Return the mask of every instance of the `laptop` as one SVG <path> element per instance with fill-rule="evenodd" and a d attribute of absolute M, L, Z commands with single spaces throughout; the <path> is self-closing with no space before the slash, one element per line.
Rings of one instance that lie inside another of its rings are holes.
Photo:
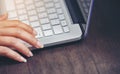
<path fill-rule="evenodd" d="M 91 13 L 93 2 L 93 0 L 0 0 L 0 14 L 2 14 L 6 12 L 8 12 L 8 19 L 11 20 L 19 20 L 31 26 L 37 31 L 37 35 L 36 37 L 44 46 L 45 47 L 61 44 L 65 43 L 79 40 L 85 37 L 86 36 L 89 24 Z M 27 46 L 33 49 L 35 48 L 24 42 Z"/>

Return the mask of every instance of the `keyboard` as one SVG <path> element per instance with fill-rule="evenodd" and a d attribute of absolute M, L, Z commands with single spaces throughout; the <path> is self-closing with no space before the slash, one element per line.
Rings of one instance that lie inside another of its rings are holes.
<path fill-rule="evenodd" d="M 68 26 L 64 12 L 63 8 L 62 8 L 60 0 L 10 0 L 6 1 L 11 3 L 8 3 L 11 5 L 7 5 L 9 9 L 7 9 L 8 11 L 9 17 L 7 17 L 11 20 L 16 20 L 14 19 L 18 20 L 22 21 L 22 22 L 27 24 L 31 26 L 36 30 L 37 34 L 36 38 L 38 38 L 39 40 L 39 38 L 51 36 L 61 34 L 70 32 L 69 26 Z"/>
<path fill-rule="evenodd" d="M 85 19 L 87 20 L 89 13 L 91 0 L 79 0 L 80 2 L 80 6 L 84 15 Z"/>

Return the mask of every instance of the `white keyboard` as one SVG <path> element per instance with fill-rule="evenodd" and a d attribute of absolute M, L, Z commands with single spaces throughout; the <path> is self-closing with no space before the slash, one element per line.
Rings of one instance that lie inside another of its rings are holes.
<path fill-rule="evenodd" d="M 36 38 L 46 37 L 49 36 L 56 35 L 64 33 L 66 33 L 70 32 L 70 30 L 67 23 L 63 9 L 61 5 L 61 4 L 60 0 L 6 0 L 9 4 L 7 6 L 8 13 L 9 15 L 9 19 L 14 20 L 16 19 L 21 21 L 27 24 L 32 26 L 37 32 L 37 34 Z"/>

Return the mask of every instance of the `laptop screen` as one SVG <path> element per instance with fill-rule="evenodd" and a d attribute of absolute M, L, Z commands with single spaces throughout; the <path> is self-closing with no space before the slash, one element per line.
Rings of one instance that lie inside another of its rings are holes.
<path fill-rule="evenodd" d="M 82 27 L 85 34 L 83 35 L 86 35 L 89 24 L 91 12 L 92 7 L 93 3 L 93 0 L 65 0 L 66 2 L 71 15 L 74 23 L 79 23 L 81 27 Z"/>
<path fill-rule="evenodd" d="M 84 31 L 85 34 L 84 35 L 88 34 L 87 33 L 87 32 L 89 25 L 91 14 L 93 4 L 93 0 L 77 0 L 78 5 L 80 9 L 80 10 L 82 13 L 85 23 L 83 24 L 82 25 L 83 28 L 85 32 Z"/>
<path fill-rule="evenodd" d="M 94 0 L 77 0 L 77 2 L 80 8 L 86 22 L 87 22 L 88 16 L 90 15 L 89 12 L 91 12 L 92 2 Z"/>

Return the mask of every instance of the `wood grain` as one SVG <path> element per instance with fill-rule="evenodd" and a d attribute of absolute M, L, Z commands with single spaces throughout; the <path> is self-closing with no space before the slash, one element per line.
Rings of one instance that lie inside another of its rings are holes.
<path fill-rule="evenodd" d="M 0 57 L 0 74 L 119 74 L 120 72 L 120 31 L 118 28 L 119 27 L 117 24 L 117 27 L 113 26 L 114 22 L 110 22 L 108 17 L 103 16 L 105 11 L 101 11 L 102 9 L 102 7 L 100 7 L 102 3 L 102 0 L 99 1 L 97 0 L 94 5 L 93 12 L 90 24 L 89 32 L 87 37 L 83 40 L 75 42 L 65 44 L 51 47 L 45 48 L 43 50 L 39 50 L 33 51 L 34 55 L 33 57 L 29 58 L 27 63 L 19 63 L 9 59 L 8 58 Z"/>

